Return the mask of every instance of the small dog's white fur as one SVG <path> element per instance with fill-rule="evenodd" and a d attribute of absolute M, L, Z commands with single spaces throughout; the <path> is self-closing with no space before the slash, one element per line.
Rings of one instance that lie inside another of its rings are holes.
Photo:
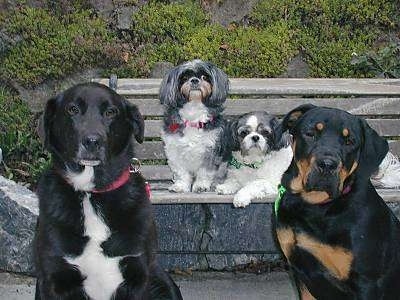
<path fill-rule="evenodd" d="M 167 132 L 162 132 L 162 138 L 165 144 L 165 153 L 168 159 L 169 165 L 175 177 L 174 179 L 175 183 L 169 187 L 169 191 L 180 192 L 189 192 L 191 188 L 193 174 L 197 174 L 195 179 L 192 190 L 210 190 L 215 174 L 210 170 L 205 169 L 202 165 L 207 149 L 214 146 L 219 135 L 222 129 L 218 128 L 208 131 L 199 128 L 187 127 L 183 129 L 183 135 L 177 134 L 171 134 Z M 208 115 L 208 111 L 204 104 L 200 102 L 188 102 L 178 111 L 183 120 L 194 122 L 207 122 L 211 120 L 211 116 Z"/>
<path fill-rule="evenodd" d="M 400 188 L 400 162 L 398 157 L 389 151 L 380 165 L 377 172 L 371 176 L 371 181 L 375 186 L 383 188 Z"/>
<path fill-rule="evenodd" d="M 101 243 L 107 240 L 110 235 L 110 230 L 103 220 L 101 216 L 97 215 L 90 201 L 90 194 L 86 194 L 82 202 L 84 219 L 85 236 L 89 237 L 89 240 L 80 256 L 74 257 L 66 257 L 67 262 L 77 267 L 82 274 L 86 278 L 83 283 L 85 292 L 93 299 L 100 300 L 109 300 L 119 285 L 123 282 L 123 278 L 119 268 L 119 262 L 122 257 L 115 257 L 111 258 L 104 255 Z"/>
<path fill-rule="evenodd" d="M 69 183 L 73 186 L 76 191 L 91 191 L 94 189 L 95 185 L 93 179 L 94 181 L 94 168 L 90 166 L 85 166 L 83 171 L 79 173 L 75 172 L 72 171 L 67 168 L 66 177 Z"/>
<path fill-rule="evenodd" d="M 232 155 L 242 166 L 238 168 L 229 165 L 225 182 L 216 186 L 216 192 L 220 194 L 235 194 L 233 201 L 234 207 L 244 207 L 250 204 L 252 199 L 259 199 L 264 198 L 269 195 L 275 195 L 277 192 L 277 187 L 280 182 L 282 174 L 286 171 L 291 162 L 293 155 L 291 147 L 287 146 L 277 150 L 270 149 L 266 139 L 259 130 L 260 123 L 265 130 L 272 130 L 270 122 L 271 116 L 261 112 L 257 112 L 245 115 L 239 119 L 238 126 L 233 134 L 237 137 L 245 130 L 246 134 L 242 139 L 240 143 L 240 151 L 233 151 Z M 257 168 L 252 168 L 244 164 L 257 164 Z"/>
<path fill-rule="evenodd" d="M 234 197 L 233 203 L 235 207 L 244 207 L 250 204 L 252 199 L 262 199 L 269 195 L 277 195 L 277 187 L 280 182 L 282 174 L 284 173 L 290 164 L 293 155 L 291 147 L 289 146 L 276 151 L 272 151 L 265 156 L 261 153 L 258 154 L 252 153 L 244 158 L 239 151 L 232 154 L 240 162 L 250 163 L 262 161 L 262 164 L 259 168 L 255 169 L 244 166 L 238 169 L 231 167 L 228 168 L 227 179 L 223 184 L 217 185 L 216 189 L 217 193 L 224 194 L 232 194 L 236 193 Z"/>

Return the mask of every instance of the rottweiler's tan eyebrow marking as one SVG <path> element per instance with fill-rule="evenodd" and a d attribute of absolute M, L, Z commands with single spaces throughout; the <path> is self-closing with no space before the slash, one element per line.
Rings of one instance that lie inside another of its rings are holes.
<path fill-rule="evenodd" d="M 316 128 L 318 131 L 322 131 L 324 128 L 324 124 L 321 122 L 320 122 L 316 124 Z"/>
<path fill-rule="evenodd" d="M 342 132 L 342 135 L 345 137 L 349 136 L 350 132 L 349 132 L 348 128 L 344 128 Z"/>

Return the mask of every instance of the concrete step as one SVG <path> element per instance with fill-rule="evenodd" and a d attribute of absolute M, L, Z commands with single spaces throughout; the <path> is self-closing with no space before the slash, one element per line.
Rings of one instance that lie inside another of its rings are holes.
<path fill-rule="evenodd" d="M 254 300 L 262 299 L 265 300 L 289 300 L 296 299 L 294 290 L 290 281 L 287 273 L 281 272 L 274 272 L 257 275 L 253 274 L 241 273 L 205 272 L 196 272 L 190 275 L 173 275 L 181 290 L 185 300 Z M 35 279 L 31 277 L 22 276 L 5 273 L 0 273 L 0 300 L 30 300 L 34 299 Z"/>

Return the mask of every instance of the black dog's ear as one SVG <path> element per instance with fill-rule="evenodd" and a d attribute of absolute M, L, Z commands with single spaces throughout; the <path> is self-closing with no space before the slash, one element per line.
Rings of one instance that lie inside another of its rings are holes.
<path fill-rule="evenodd" d="M 127 109 L 128 121 L 131 125 L 133 129 L 133 133 L 137 142 L 141 144 L 143 142 L 144 138 L 144 129 L 145 125 L 144 124 L 144 120 L 141 114 L 136 106 L 127 102 L 126 101 Z"/>
<path fill-rule="evenodd" d="M 362 144 L 361 146 L 358 170 L 359 170 L 359 174 L 362 174 L 368 177 L 378 169 L 382 161 L 385 157 L 389 150 L 388 142 L 385 139 L 378 135 L 376 131 L 372 129 L 364 119 L 359 119 L 361 124 L 362 132 Z"/>
<path fill-rule="evenodd" d="M 48 100 L 43 114 L 41 118 L 39 120 L 38 129 L 38 133 L 41 140 L 43 144 L 46 149 L 50 150 L 51 144 L 51 130 L 53 122 L 55 118 L 55 114 L 57 105 L 57 97 L 53 97 Z"/>
<path fill-rule="evenodd" d="M 273 138 L 273 150 L 275 150 L 276 151 L 288 146 L 291 144 L 291 136 L 287 131 L 280 133 L 279 132 L 280 138 L 276 138 L 277 133 L 278 129 L 280 132 L 280 124 L 279 120 L 275 117 L 274 116 L 272 120 L 271 118 L 270 125 L 272 130 Z"/>
<path fill-rule="evenodd" d="M 289 131 L 289 133 L 292 133 L 292 130 L 295 126 L 298 120 L 308 111 L 313 109 L 317 107 L 317 106 L 310 104 L 305 104 L 297 107 L 285 115 L 282 121 L 277 128 L 275 132 L 275 143 L 279 143 L 283 136 L 286 131 Z"/>

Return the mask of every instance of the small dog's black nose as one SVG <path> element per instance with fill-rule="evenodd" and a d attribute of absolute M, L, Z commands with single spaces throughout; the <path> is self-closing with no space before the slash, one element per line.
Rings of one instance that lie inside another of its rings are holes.
<path fill-rule="evenodd" d="M 253 137 L 252 135 L 252 139 L 254 142 L 258 142 L 260 138 L 258 135 L 254 135 Z"/>
<path fill-rule="evenodd" d="M 317 162 L 316 162 L 319 169 L 323 172 L 332 172 L 336 170 L 339 164 L 338 161 L 332 158 L 324 158 L 317 160 Z"/>
<path fill-rule="evenodd" d="M 200 80 L 196 77 L 192 77 L 190 80 L 191 84 L 198 85 L 200 82 Z"/>
<path fill-rule="evenodd" d="M 101 137 L 98 135 L 89 135 L 85 137 L 82 142 L 83 146 L 89 151 L 95 151 L 99 149 L 101 145 Z"/>

